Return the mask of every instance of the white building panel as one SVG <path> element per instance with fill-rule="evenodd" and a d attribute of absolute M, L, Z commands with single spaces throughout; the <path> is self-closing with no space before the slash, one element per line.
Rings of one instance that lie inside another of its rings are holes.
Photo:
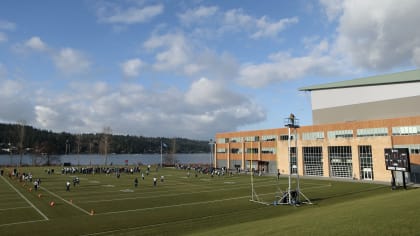
<path fill-rule="evenodd" d="M 358 104 L 402 98 L 411 97 L 420 95 L 420 82 L 415 82 L 411 83 L 393 84 L 383 85 L 367 86 L 359 87 L 339 88 L 335 89 L 315 90 L 311 91 L 312 105 L 312 110 L 336 107 L 348 105 Z"/>

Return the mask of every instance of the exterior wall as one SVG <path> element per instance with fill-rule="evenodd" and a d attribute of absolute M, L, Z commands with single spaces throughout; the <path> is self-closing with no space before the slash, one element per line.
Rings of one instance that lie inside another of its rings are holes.
<path fill-rule="evenodd" d="M 420 135 L 400 136 L 392 136 L 392 127 L 409 126 L 420 126 L 420 116 L 396 118 L 391 119 L 350 122 L 308 126 L 303 126 L 297 129 L 297 149 L 298 157 L 297 162 L 299 175 L 304 175 L 303 151 L 303 147 L 311 147 L 318 146 L 322 147 L 323 177 L 331 177 L 328 150 L 328 146 L 350 146 L 352 151 L 352 178 L 357 179 L 361 179 L 359 154 L 359 146 L 371 146 L 372 158 L 373 180 L 378 181 L 389 181 L 391 177 L 390 171 L 386 170 L 384 158 L 384 149 L 393 147 L 396 145 L 420 145 Z M 240 163 L 242 171 L 249 165 L 250 161 L 258 161 L 268 163 L 268 172 L 275 174 L 279 170 L 281 174 L 289 174 L 288 145 L 288 140 L 280 140 L 279 135 L 288 135 L 288 128 L 279 128 L 277 129 L 246 131 L 223 133 L 216 134 L 216 140 L 221 139 L 227 139 L 237 137 L 242 137 L 270 135 L 275 135 L 277 140 L 271 141 L 262 141 L 227 143 L 217 143 L 217 147 L 226 148 L 226 153 L 216 153 L 217 167 L 222 167 L 226 166 L 229 159 L 229 165 L 233 170 L 235 163 Z M 388 136 L 379 136 L 357 137 L 357 129 L 362 129 L 365 128 L 388 128 Z M 334 138 L 329 139 L 327 135 L 328 131 L 336 131 L 339 130 L 353 130 L 353 137 Z M 309 132 L 324 132 L 324 138 L 313 140 L 302 140 L 302 134 Z M 410 154 L 410 161 L 412 165 L 416 165 L 420 164 L 420 154 Z M 261 153 L 262 147 L 270 147 L 275 148 L 275 153 Z M 233 154 L 228 152 L 233 148 L 242 148 L 242 153 Z M 245 153 L 247 148 L 258 148 L 258 153 Z M 295 140 L 291 140 L 291 147 L 295 147 Z"/>
<path fill-rule="evenodd" d="M 420 96 L 413 97 L 394 99 L 383 101 L 371 102 L 347 105 L 343 106 L 314 109 L 312 110 L 313 122 L 315 124 L 324 124 L 340 122 L 355 121 L 379 119 L 388 119 L 390 118 L 414 116 L 420 115 L 420 100 Z"/>

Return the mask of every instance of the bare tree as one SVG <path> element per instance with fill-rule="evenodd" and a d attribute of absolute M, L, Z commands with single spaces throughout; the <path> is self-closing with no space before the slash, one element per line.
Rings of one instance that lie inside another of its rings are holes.
<path fill-rule="evenodd" d="M 24 149 L 24 143 L 25 129 L 26 121 L 22 120 L 18 122 L 19 132 L 17 133 L 19 133 L 18 137 L 19 137 L 18 149 L 20 157 L 19 162 L 19 166 L 23 165 L 22 164 L 22 161 Z"/>
<path fill-rule="evenodd" d="M 77 152 L 78 162 L 78 166 L 80 166 L 80 154 L 81 138 L 81 134 L 78 134 L 76 137 Z"/>
<path fill-rule="evenodd" d="M 109 165 L 108 164 L 108 154 L 111 141 L 111 137 L 112 133 L 111 127 L 107 126 L 108 127 L 104 127 L 102 137 L 101 144 L 101 148 L 103 152 L 105 159 L 105 166 Z"/>

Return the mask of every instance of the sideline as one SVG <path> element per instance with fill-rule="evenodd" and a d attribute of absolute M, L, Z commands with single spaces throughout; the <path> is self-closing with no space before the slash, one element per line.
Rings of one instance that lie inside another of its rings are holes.
<path fill-rule="evenodd" d="M 32 208 L 29 206 L 24 206 L 22 207 L 18 207 L 8 208 L 4 208 L 0 209 L 0 211 L 4 211 L 15 210 L 19 209 Z"/>
<path fill-rule="evenodd" d="M 47 221 L 49 220 L 33 220 L 31 221 L 16 222 L 12 223 L 0 224 L 0 227 L 6 226 L 17 225 L 22 224 L 33 223 Z"/>
<path fill-rule="evenodd" d="M 145 211 L 151 210 L 168 208 L 177 207 L 189 206 L 205 204 L 220 202 L 234 200 L 246 198 L 249 198 L 249 195 L 245 196 L 242 196 L 238 197 L 221 199 L 208 201 L 202 201 L 198 202 L 186 203 L 171 205 L 162 206 L 146 208 L 142 208 L 134 209 L 119 211 L 106 212 L 102 213 L 98 213 L 95 215 L 104 215 L 117 214 L 130 212 Z"/>
<path fill-rule="evenodd" d="M 44 187 L 39 187 L 42 188 L 44 190 L 57 198 L 58 198 L 69 205 L 72 206 L 80 211 L 83 211 L 81 212 L 88 214 L 86 215 L 91 215 L 91 213 L 78 206 L 71 202 L 64 199 L 58 195 L 50 191 Z"/>
<path fill-rule="evenodd" d="M 10 187 L 16 191 L 16 193 L 18 193 L 21 197 L 22 198 L 33 208 L 45 219 L 43 220 L 49 220 L 49 218 L 44 214 L 31 202 L 17 189 L 9 182 L 6 180 L 4 176 L 1 176 L 1 177 Z"/>

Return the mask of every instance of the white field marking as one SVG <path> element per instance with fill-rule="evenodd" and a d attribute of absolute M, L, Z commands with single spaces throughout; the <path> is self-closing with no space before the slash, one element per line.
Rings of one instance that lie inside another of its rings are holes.
<path fill-rule="evenodd" d="M 0 224 L 0 227 L 4 226 L 8 226 L 22 224 L 33 223 L 38 222 L 49 221 L 47 220 L 43 219 L 45 220 L 39 220 L 27 221 L 17 222 L 2 224 Z"/>
<path fill-rule="evenodd" d="M 228 181 L 226 182 L 223 183 L 225 184 L 236 184 L 236 182 Z"/>
<path fill-rule="evenodd" d="M 15 210 L 19 209 L 32 208 L 29 206 L 25 206 L 21 207 L 17 207 L 11 208 L 6 208 L 0 209 L 0 211 L 2 211 Z"/>
<path fill-rule="evenodd" d="M 88 183 L 98 184 L 101 182 L 96 180 L 92 180 L 87 182 L 90 182 Z"/>
<path fill-rule="evenodd" d="M 236 200 L 244 198 L 249 198 L 249 196 L 242 196 L 240 197 L 228 198 L 216 200 L 207 201 L 195 202 L 190 203 L 186 203 L 171 205 L 162 206 L 146 208 L 133 209 L 120 211 L 106 212 L 102 213 L 98 213 L 95 215 L 104 215 L 115 214 L 131 212 L 142 211 L 146 211 L 151 210 L 168 208 L 177 207 L 189 206 L 206 204 L 220 202 L 227 201 Z"/>
<path fill-rule="evenodd" d="M 141 196 L 125 198 L 109 199 L 98 200 L 84 201 L 84 203 L 90 203 L 95 202 L 93 203 L 103 202 L 122 201 L 127 200 L 146 199 L 150 198 L 154 198 L 158 197 L 156 195 L 152 195 L 152 197 L 150 193 L 152 192 L 148 192 L 143 194 L 147 196 Z M 184 195 L 193 194 L 207 193 L 211 192 L 222 191 L 229 191 L 241 189 L 246 188 L 250 187 L 249 186 L 245 186 L 243 187 L 239 187 L 226 189 L 222 189 L 214 190 L 216 189 L 201 191 L 196 191 L 183 193 L 169 194 L 163 195 L 159 195 L 159 197 L 171 197 Z M 269 184 L 271 185 L 263 185 L 266 186 L 274 186 L 274 184 Z M 166 191 L 164 192 L 169 192 L 167 191 Z M 152 193 L 157 193 L 155 192 L 154 192 Z"/>
<path fill-rule="evenodd" d="M 102 185 L 102 187 L 115 187 L 115 185 L 111 185 L 107 184 L 109 185 Z"/>
<path fill-rule="evenodd" d="M 188 222 L 192 220 L 193 219 L 197 221 L 202 221 L 208 219 L 214 218 L 216 217 L 220 217 L 220 214 L 216 214 L 218 215 L 208 215 L 200 217 L 189 218 L 175 221 L 164 222 L 160 223 L 146 225 L 134 227 L 130 227 L 128 228 L 111 230 L 93 233 L 82 235 L 80 236 L 87 236 L 102 235 L 106 234 L 107 235 L 112 234 L 117 232 L 128 231 L 137 230 L 146 228 L 150 228 L 164 225 L 171 224 L 175 224 L 183 222 Z"/>
<path fill-rule="evenodd" d="M 44 187 L 40 187 L 44 190 L 57 198 L 58 198 L 69 205 L 72 206 L 77 209 L 84 213 L 88 214 L 89 216 L 90 214 L 90 213 L 82 208 L 78 206 L 71 202 L 64 199 L 58 195 L 50 191 Z"/>
<path fill-rule="evenodd" d="M 134 192 L 134 190 L 130 189 L 123 189 L 118 191 L 125 192 Z"/>
<path fill-rule="evenodd" d="M 33 208 L 45 219 L 43 220 L 49 220 L 49 218 L 43 213 L 31 202 L 18 190 L 11 184 L 2 176 L 1 177 L 10 187 L 16 191 L 16 193 L 22 197 L 20 198 L 22 198 Z"/>

